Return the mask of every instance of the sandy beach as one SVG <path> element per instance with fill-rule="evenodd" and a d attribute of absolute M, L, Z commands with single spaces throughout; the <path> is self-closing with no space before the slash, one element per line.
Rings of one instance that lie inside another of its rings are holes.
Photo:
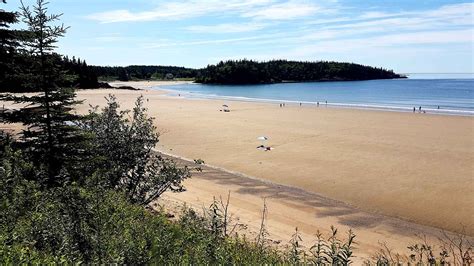
<path fill-rule="evenodd" d="M 193 159 L 200 159 L 213 166 L 270 182 L 278 189 L 278 185 L 295 190 L 285 190 L 286 195 L 246 182 L 234 182 L 221 178 L 195 177 L 185 182 L 188 192 L 166 195 L 165 200 L 197 206 L 208 205 L 213 196 L 224 196 L 232 190 L 232 207 L 236 214 L 242 217 L 242 222 L 257 226 L 260 220 L 263 197 L 267 197 L 270 231 L 277 239 L 287 242 L 296 225 L 309 240 L 318 229 L 326 232 L 331 224 L 345 229 L 353 227 L 362 246 L 374 251 L 378 241 L 385 241 L 404 252 L 408 242 L 416 240 L 415 234 L 424 234 L 434 238 L 441 229 L 474 235 L 474 117 L 469 117 L 391 112 L 288 105 L 284 109 L 275 104 L 193 99 L 166 96 L 163 91 L 149 90 L 150 86 L 159 86 L 165 83 L 139 82 L 125 84 L 146 89 L 142 91 L 113 90 L 109 89 L 78 91 L 78 98 L 86 101 L 77 111 L 86 112 L 89 105 L 103 105 L 106 94 L 115 94 L 123 107 L 130 109 L 137 96 L 144 95 L 150 116 L 156 117 L 156 124 L 161 135 L 157 150 L 173 155 Z M 265 143 L 275 149 L 266 152 L 255 148 L 262 143 L 256 138 L 263 135 L 270 139 Z M 222 104 L 229 104 L 230 113 L 219 111 Z M 318 197 L 331 201 L 334 205 L 322 204 Z"/>
<path fill-rule="evenodd" d="M 161 91 L 111 91 L 95 90 L 79 92 L 79 97 L 91 104 L 104 104 L 103 94 L 115 93 L 124 107 L 129 108 L 137 96 L 142 94 L 148 99 L 147 106 L 152 116 L 156 117 L 156 124 L 161 134 L 158 149 L 174 155 L 203 159 L 206 163 L 278 183 L 297 187 L 348 203 L 362 209 L 396 217 L 400 217 L 428 225 L 459 232 L 464 225 L 468 233 L 474 235 L 474 117 L 467 117 L 344 109 L 289 106 L 280 109 L 278 104 L 231 102 L 165 97 Z M 269 137 L 267 144 L 276 148 L 268 153 L 255 149 L 261 142 L 256 138 L 263 135 Z M 224 103 L 230 104 L 231 113 L 226 113 L 218 111 Z M 139 83 L 131 86 L 142 87 L 150 83 Z"/>

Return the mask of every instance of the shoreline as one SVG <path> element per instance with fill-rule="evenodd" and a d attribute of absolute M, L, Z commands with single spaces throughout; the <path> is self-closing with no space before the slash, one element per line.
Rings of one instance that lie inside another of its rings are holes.
<path fill-rule="evenodd" d="M 285 100 L 247 97 L 237 96 L 227 96 L 198 93 L 167 88 L 167 86 L 180 85 L 179 84 L 160 84 L 155 86 L 151 86 L 143 89 L 147 89 L 164 91 L 169 93 L 169 96 L 176 96 L 180 95 L 192 99 L 220 100 L 238 102 L 261 103 L 270 103 L 278 104 L 283 103 L 295 105 L 303 104 L 303 107 L 318 108 L 336 108 L 351 109 L 364 110 L 383 111 L 394 112 L 411 113 L 433 115 L 465 116 L 469 117 L 474 116 L 474 111 L 454 109 L 449 109 L 423 108 L 421 113 L 417 107 L 415 112 L 413 112 L 413 107 L 394 106 L 375 104 L 360 104 L 348 103 L 328 102 L 327 104 L 324 102 L 320 102 L 318 107 L 317 102 L 309 101 Z M 191 84 L 190 82 L 185 84 Z"/>

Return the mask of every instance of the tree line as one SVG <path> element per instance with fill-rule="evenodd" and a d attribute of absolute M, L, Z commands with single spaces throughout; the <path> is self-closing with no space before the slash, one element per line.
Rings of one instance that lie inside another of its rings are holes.
<path fill-rule="evenodd" d="M 32 50 L 32 46 L 37 49 L 41 47 L 51 52 L 47 56 L 43 56 L 43 63 L 48 65 L 48 69 L 55 69 L 61 72 L 62 79 L 55 81 L 58 86 L 67 87 L 90 88 L 95 88 L 99 86 L 96 74 L 92 71 L 93 69 L 83 60 L 74 58 L 70 59 L 55 52 L 54 51 L 54 39 L 50 38 L 45 39 L 42 43 L 36 43 L 38 36 L 38 29 L 32 26 L 24 29 L 12 29 L 12 26 L 20 22 L 18 12 L 9 12 L 2 9 L 0 13 L 0 92 L 28 92 L 39 91 L 36 80 L 32 80 L 32 73 L 37 72 L 39 54 Z M 55 28 L 51 26 L 50 30 L 57 30 L 58 35 L 61 33 L 60 28 Z M 23 23 L 28 18 L 23 18 Z"/>
<path fill-rule="evenodd" d="M 245 60 L 231 60 L 224 62 L 222 61 L 215 65 L 210 65 L 199 71 L 195 81 L 199 83 L 232 84 L 251 84 L 268 83 L 291 82 L 318 81 L 353 81 L 364 80 L 404 78 L 390 70 L 378 68 L 351 63 L 345 63 L 325 61 L 313 62 L 305 62 L 281 60 L 274 60 L 266 62 L 261 62 L 243 59 Z"/>
<path fill-rule="evenodd" d="M 123 67 L 117 66 L 92 66 L 93 72 L 98 76 L 100 80 L 118 80 L 122 81 L 139 80 L 191 79 L 198 83 L 229 84 L 251 84 L 289 82 L 320 81 L 350 81 L 380 79 L 404 78 L 404 76 L 397 74 L 390 70 L 351 63 L 344 63 L 324 61 L 314 62 L 305 62 L 281 60 L 274 60 L 266 62 L 261 62 L 243 59 L 245 60 L 231 60 L 224 62 L 222 61 L 215 65 L 209 65 L 204 68 L 198 69 L 170 66 L 153 66 L 135 65 Z"/>
<path fill-rule="evenodd" d="M 91 67 L 94 73 L 98 76 L 100 80 L 118 80 L 122 81 L 137 80 L 160 80 L 183 79 L 192 79 L 196 77 L 198 70 L 189 68 L 172 66 L 164 66 L 142 65 L 132 65 L 123 67 L 121 66 L 93 66 Z"/>

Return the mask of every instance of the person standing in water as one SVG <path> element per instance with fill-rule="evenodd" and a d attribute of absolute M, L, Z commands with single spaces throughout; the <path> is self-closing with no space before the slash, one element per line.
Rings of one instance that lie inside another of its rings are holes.
<path fill-rule="evenodd" d="M 421 114 L 422 109 L 420 105 L 419 107 L 419 111 Z"/>
<path fill-rule="evenodd" d="M 416 111 L 416 107 L 413 107 L 413 113 L 417 112 Z"/>

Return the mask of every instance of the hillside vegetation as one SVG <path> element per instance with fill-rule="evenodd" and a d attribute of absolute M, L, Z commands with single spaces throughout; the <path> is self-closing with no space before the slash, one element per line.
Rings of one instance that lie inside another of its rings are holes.
<path fill-rule="evenodd" d="M 268 83 L 291 82 L 318 81 L 350 81 L 380 79 L 386 79 L 403 78 L 403 76 L 396 74 L 392 71 L 378 68 L 351 63 L 328 62 L 324 61 L 316 62 L 304 62 L 280 60 L 276 60 L 265 62 L 260 62 L 249 60 L 240 60 L 238 61 L 231 61 L 221 62 L 216 65 L 210 65 L 199 71 L 195 81 L 199 83 L 220 84 L 251 84 Z"/>

